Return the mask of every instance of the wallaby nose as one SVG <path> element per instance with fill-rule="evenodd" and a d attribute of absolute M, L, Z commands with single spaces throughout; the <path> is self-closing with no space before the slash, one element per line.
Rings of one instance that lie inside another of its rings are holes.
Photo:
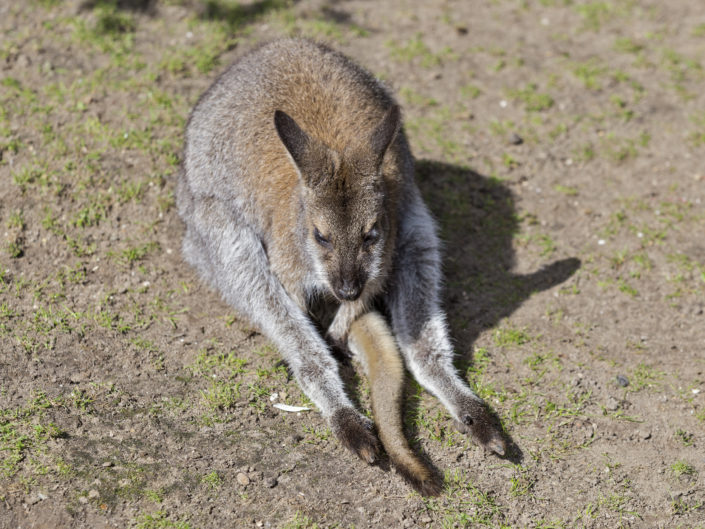
<path fill-rule="evenodd" d="M 337 290 L 338 297 L 343 300 L 348 301 L 354 301 L 360 296 L 361 290 L 359 283 L 355 281 L 344 280 L 342 285 Z"/>

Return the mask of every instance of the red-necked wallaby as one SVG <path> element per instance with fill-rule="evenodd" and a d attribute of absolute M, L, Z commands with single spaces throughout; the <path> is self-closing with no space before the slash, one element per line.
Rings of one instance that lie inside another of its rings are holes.
<path fill-rule="evenodd" d="M 241 58 L 222 74 L 199 100 L 187 123 L 183 165 L 177 188 L 178 210 L 186 225 L 183 255 L 231 306 L 257 324 L 280 351 L 306 395 L 317 405 L 340 441 L 362 459 L 373 463 L 379 449 L 372 423 L 356 410 L 345 392 L 330 346 L 348 349 L 360 356 L 371 380 L 373 410 L 382 442 L 396 467 L 422 494 L 438 494 L 441 482 L 409 449 L 402 432 L 400 414 L 403 361 L 419 383 L 440 399 L 463 432 L 471 434 L 479 444 L 502 455 L 505 449 L 504 437 L 483 402 L 456 372 L 445 317 L 439 305 L 441 266 L 435 225 L 414 182 L 414 163 L 401 124 L 400 108 L 386 89 L 373 76 L 336 51 L 306 40 L 286 39 L 267 44 Z M 332 298 L 339 306 L 324 338 L 309 317 L 309 304 L 321 295 Z M 379 313 L 369 313 L 372 302 L 385 304 L 391 330 Z"/>

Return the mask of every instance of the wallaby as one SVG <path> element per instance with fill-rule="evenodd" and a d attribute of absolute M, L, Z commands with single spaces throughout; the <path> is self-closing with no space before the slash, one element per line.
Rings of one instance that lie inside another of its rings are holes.
<path fill-rule="evenodd" d="M 439 482 L 409 449 L 403 437 L 399 415 L 402 369 L 395 357 L 397 343 L 407 367 L 422 385 L 441 400 L 462 432 L 470 434 L 479 444 L 501 455 L 505 450 L 504 436 L 483 402 L 456 372 L 445 317 L 439 302 L 441 265 L 435 225 L 414 181 L 414 162 L 402 127 L 400 108 L 380 82 L 346 57 L 322 45 L 303 39 L 283 39 L 266 44 L 235 61 L 202 96 L 187 122 L 183 161 L 177 188 L 178 211 L 186 226 L 183 244 L 184 258 L 240 313 L 248 317 L 276 345 L 306 395 L 317 405 L 340 442 L 370 464 L 375 461 L 379 449 L 372 422 L 357 411 L 345 392 L 331 349 L 357 352 L 371 377 L 372 399 L 381 438 L 393 462 L 418 490 L 428 495 L 440 492 Z M 320 298 L 332 299 L 338 307 L 324 338 L 309 315 L 310 306 Z M 388 312 L 393 338 L 379 314 L 355 322 L 374 305 L 379 303 Z"/>

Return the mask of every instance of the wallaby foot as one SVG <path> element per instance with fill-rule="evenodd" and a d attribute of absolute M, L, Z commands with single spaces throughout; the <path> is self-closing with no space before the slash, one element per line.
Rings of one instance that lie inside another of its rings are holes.
<path fill-rule="evenodd" d="M 374 431 L 373 422 L 363 416 L 358 412 L 352 408 L 340 408 L 330 417 L 329 422 L 333 432 L 343 445 L 367 463 L 372 464 L 377 460 L 379 451 L 379 442 Z"/>
<path fill-rule="evenodd" d="M 506 450 L 506 443 L 504 434 L 498 420 L 481 399 L 469 396 L 462 399 L 462 401 L 457 411 L 457 417 L 454 423 L 457 429 L 461 432 L 472 437 L 475 442 L 487 450 L 494 452 L 501 456 L 505 454 Z"/>

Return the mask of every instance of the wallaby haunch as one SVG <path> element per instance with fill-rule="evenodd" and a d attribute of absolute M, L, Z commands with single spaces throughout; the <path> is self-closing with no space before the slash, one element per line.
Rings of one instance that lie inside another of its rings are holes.
<path fill-rule="evenodd" d="M 345 392 L 331 348 L 354 352 L 365 366 L 370 377 L 373 409 L 382 442 L 396 468 L 423 494 L 440 493 L 441 482 L 408 447 L 401 428 L 400 405 L 403 370 L 401 358 L 418 382 L 441 400 L 460 429 L 488 449 L 503 455 L 505 447 L 504 437 L 483 402 L 456 372 L 445 317 L 439 306 L 441 266 L 435 225 L 414 182 L 414 163 L 401 124 L 400 109 L 390 94 L 373 76 L 336 51 L 306 40 L 288 39 L 268 43 L 238 60 L 216 80 L 199 100 L 187 123 L 183 164 L 177 188 L 178 211 L 186 225 L 183 247 L 184 258 L 238 311 L 249 318 L 275 344 L 307 396 L 318 406 L 340 442 L 371 464 L 379 451 L 372 423 L 356 410 Z M 312 303 L 323 296 L 339 305 L 324 338 L 308 314 Z M 380 314 L 371 311 L 372 303 L 384 305 L 392 331 Z"/>

